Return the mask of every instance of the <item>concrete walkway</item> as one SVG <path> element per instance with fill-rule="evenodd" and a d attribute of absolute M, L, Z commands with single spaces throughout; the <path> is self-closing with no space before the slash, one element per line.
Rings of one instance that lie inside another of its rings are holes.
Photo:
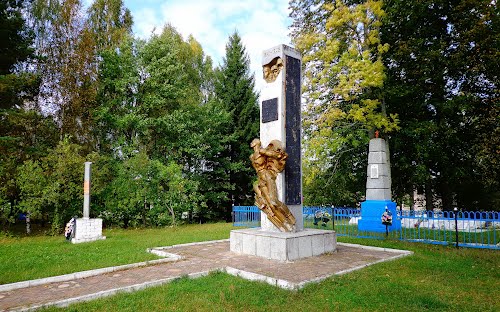
<path fill-rule="evenodd" d="M 334 275 L 342 274 L 380 262 L 391 260 L 410 255 L 408 251 L 388 249 L 349 244 L 338 243 L 337 252 L 286 263 L 273 260 L 268 260 L 252 256 L 238 255 L 229 251 L 229 240 L 219 241 L 155 248 L 155 253 L 170 256 L 177 255 L 176 261 L 162 263 L 106 273 L 88 277 L 8 290 L 0 292 L 0 311 L 27 311 L 50 305 L 66 306 L 72 303 L 89 300 L 112 295 L 118 292 L 128 292 L 163 284 L 184 276 L 188 276 L 193 278 L 206 275 L 210 272 L 217 270 L 252 280 L 260 280 L 281 287 L 289 289 L 299 289 L 311 282 L 317 282 Z"/>

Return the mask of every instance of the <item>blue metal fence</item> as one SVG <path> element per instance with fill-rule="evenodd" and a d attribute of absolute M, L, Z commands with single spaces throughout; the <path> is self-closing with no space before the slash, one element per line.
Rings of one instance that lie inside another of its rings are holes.
<path fill-rule="evenodd" d="M 456 236 L 458 232 L 458 246 L 476 248 L 500 249 L 500 212 L 437 212 L 415 211 L 398 211 L 396 218 L 401 220 L 402 227 L 400 231 L 389 232 L 389 238 L 407 241 L 446 245 L 453 245 L 457 244 Z M 360 209 L 339 207 L 308 206 L 303 208 L 304 228 L 318 228 L 335 230 L 338 236 L 344 236 L 381 239 L 386 237 L 386 233 L 359 231 L 357 224 L 361 214 Z M 260 210 L 255 206 L 233 206 L 233 226 L 260 227 Z"/>
<path fill-rule="evenodd" d="M 402 221 L 401 239 L 410 241 L 423 242 L 433 244 L 457 244 L 456 236 L 458 231 L 458 246 L 480 248 L 500 249 L 500 212 L 474 212 L 460 211 L 456 212 L 450 211 L 439 212 L 425 211 L 403 211 L 398 213 Z"/>
<path fill-rule="evenodd" d="M 253 227 L 260 227 L 260 210 L 255 206 L 233 206 L 232 216 L 233 224 L 234 226 Z"/>

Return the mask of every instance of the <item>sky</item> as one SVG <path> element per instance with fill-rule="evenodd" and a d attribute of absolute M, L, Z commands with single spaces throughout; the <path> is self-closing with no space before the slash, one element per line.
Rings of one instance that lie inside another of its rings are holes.
<path fill-rule="evenodd" d="M 256 88 L 263 84 L 261 77 L 261 57 L 262 51 L 282 43 L 290 44 L 288 27 L 292 23 L 289 17 L 288 0 L 124 0 L 125 6 L 131 10 L 134 21 L 133 31 L 136 36 L 145 39 L 149 38 L 152 32 L 160 33 L 165 24 L 170 22 L 186 39 L 191 33 L 202 46 L 206 55 L 211 56 L 215 66 L 220 65 L 225 54 L 225 47 L 230 35 L 237 29 L 251 62 L 251 71 L 256 73 Z"/>

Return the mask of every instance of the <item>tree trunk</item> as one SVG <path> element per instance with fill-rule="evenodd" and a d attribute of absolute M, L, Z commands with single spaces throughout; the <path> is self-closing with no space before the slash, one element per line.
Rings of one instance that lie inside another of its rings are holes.
<path fill-rule="evenodd" d="M 167 205 L 167 208 L 170 214 L 171 214 L 172 220 L 172 226 L 176 226 L 175 212 L 173 208 L 172 207 Z"/>
<path fill-rule="evenodd" d="M 146 227 L 146 218 L 147 206 L 147 202 L 145 197 L 144 199 L 144 203 L 142 213 L 142 222 L 144 227 Z"/>
<path fill-rule="evenodd" d="M 427 180 L 425 184 L 425 190 L 426 206 L 426 210 L 431 211 L 429 210 L 433 210 L 433 199 L 432 186 L 430 180 Z"/>
<path fill-rule="evenodd" d="M 30 212 L 27 212 L 25 220 L 26 220 L 26 232 L 29 236 L 31 233 L 31 227 L 30 216 Z"/>
<path fill-rule="evenodd" d="M 2 218 L 2 230 L 5 232 L 7 232 L 7 225 L 8 221 L 7 219 L 8 217 L 4 218 Z"/>
<path fill-rule="evenodd" d="M 453 209 L 453 195 L 451 191 L 447 182 L 446 182 L 444 178 L 440 185 L 441 193 L 441 198 L 443 207 L 442 207 L 444 211 L 452 211 Z"/>
<path fill-rule="evenodd" d="M 415 191 L 413 191 L 410 195 L 409 197 L 410 201 L 410 211 L 414 211 L 415 201 L 414 195 L 415 197 Z"/>

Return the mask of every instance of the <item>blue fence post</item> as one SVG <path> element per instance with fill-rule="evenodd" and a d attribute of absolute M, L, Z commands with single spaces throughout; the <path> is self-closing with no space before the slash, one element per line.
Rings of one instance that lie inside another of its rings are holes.
<path fill-rule="evenodd" d="M 232 209 L 231 213 L 232 221 L 233 225 L 235 222 L 235 216 L 234 201 L 232 204 Z"/>
<path fill-rule="evenodd" d="M 335 206 L 331 205 L 331 209 L 332 225 L 332 230 L 335 230 L 335 214 L 334 207 Z"/>
<path fill-rule="evenodd" d="M 455 206 L 454 210 L 455 224 L 456 240 L 456 248 L 459 248 L 458 243 L 459 238 L 458 229 L 458 210 Z"/>

